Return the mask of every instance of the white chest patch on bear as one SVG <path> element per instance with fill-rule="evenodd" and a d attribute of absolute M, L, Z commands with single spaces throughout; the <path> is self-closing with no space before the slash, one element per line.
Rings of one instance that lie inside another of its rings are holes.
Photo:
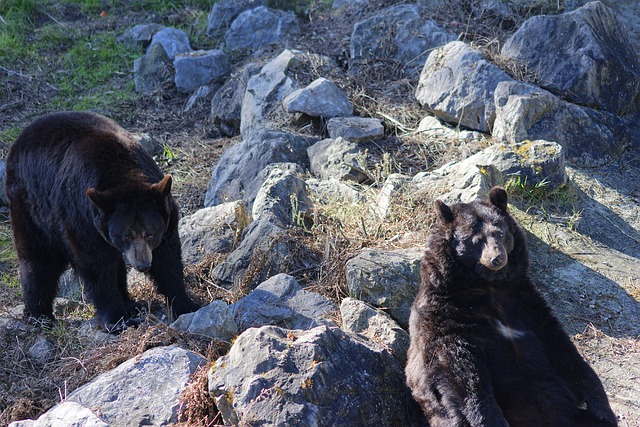
<path fill-rule="evenodd" d="M 523 337 L 527 332 L 511 328 L 505 325 L 499 320 L 495 318 L 495 326 L 497 330 L 501 335 L 507 339 L 512 340 L 518 339 Z"/>

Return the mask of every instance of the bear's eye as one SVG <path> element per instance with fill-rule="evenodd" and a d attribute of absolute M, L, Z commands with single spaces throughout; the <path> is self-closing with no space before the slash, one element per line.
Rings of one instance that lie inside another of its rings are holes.
<path fill-rule="evenodd" d="M 133 239 L 132 235 L 128 234 L 124 236 L 124 241 L 128 243 L 132 241 Z"/>
<path fill-rule="evenodd" d="M 152 240 L 154 236 L 154 235 L 150 233 L 146 233 L 144 236 L 145 239 L 148 240 Z"/>

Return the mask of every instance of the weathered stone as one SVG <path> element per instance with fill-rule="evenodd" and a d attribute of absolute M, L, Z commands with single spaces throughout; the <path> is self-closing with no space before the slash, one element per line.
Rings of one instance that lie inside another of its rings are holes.
<path fill-rule="evenodd" d="M 274 130 L 260 129 L 241 142 L 227 149 L 218 161 L 214 168 L 205 199 L 205 206 L 212 206 L 225 202 L 243 199 L 246 195 L 246 188 L 259 174 L 269 164 L 281 162 L 290 162 L 300 164 L 303 168 L 308 166 L 307 147 L 312 143 L 308 138 Z"/>
<path fill-rule="evenodd" d="M 242 331 L 252 327 L 259 327 L 267 325 L 272 325 L 290 329 L 300 329 L 307 330 L 313 327 L 324 325 L 335 326 L 335 322 L 331 318 L 337 311 L 337 307 L 331 302 L 319 294 L 303 290 L 292 276 L 285 274 L 277 274 L 262 283 L 248 295 L 230 306 Z"/>
<path fill-rule="evenodd" d="M 417 134 L 423 138 L 443 138 L 458 142 L 467 141 L 481 141 L 487 137 L 487 135 L 480 132 L 461 129 L 458 127 L 454 128 L 445 123 L 443 123 L 437 118 L 433 116 L 426 116 L 418 123 Z"/>
<path fill-rule="evenodd" d="M 273 171 L 279 170 L 285 173 L 289 173 L 297 175 L 301 175 L 305 173 L 305 171 L 299 164 L 290 162 L 278 162 L 269 164 L 262 169 L 254 179 L 244 186 L 244 195 L 243 199 L 246 205 L 253 209 L 253 204 L 258 193 Z"/>
<path fill-rule="evenodd" d="M 418 73 L 424 64 L 430 50 L 456 39 L 455 35 L 446 32 L 431 20 L 422 19 L 419 14 L 417 6 L 412 4 L 399 4 L 385 9 L 361 22 L 356 23 L 350 40 L 349 74 L 354 75 L 369 67 L 375 66 L 381 58 L 397 60 L 407 71 L 407 75 L 412 76 Z"/>
<path fill-rule="evenodd" d="M 229 74 L 231 69 L 226 54 L 220 50 L 210 50 L 208 51 L 199 51 L 176 54 L 174 62 L 176 87 L 183 92 L 191 92 L 200 87 L 220 80 Z"/>
<path fill-rule="evenodd" d="M 261 67 L 257 64 L 253 63 L 249 63 L 240 70 L 237 74 L 233 74 L 214 95 L 211 101 L 211 119 L 214 125 L 218 127 L 223 134 L 227 136 L 234 136 L 240 133 L 241 108 L 248 81 L 251 77 L 259 72 Z"/>
<path fill-rule="evenodd" d="M 409 334 L 399 326 L 388 314 L 383 311 L 375 309 L 362 301 L 348 297 L 342 300 L 340 307 L 340 311 L 343 324 L 343 329 L 348 332 L 361 334 L 373 342 L 389 350 L 397 359 L 403 367 L 406 362 L 406 355 L 409 345 Z"/>
<path fill-rule="evenodd" d="M 564 186 L 568 182 L 562 146 L 554 142 L 542 141 L 525 141 L 521 143 L 509 144 L 495 144 L 459 162 L 451 162 L 431 172 L 416 174 L 412 180 L 412 187 L 419 189 L 431 189 L 436 196 L 447 203 L 470 202 L 478 198 L 486 198 L 491 188 L 496 185 L 504 185 L 510 180 L 517 180 L 517 184 L 527 188 L 542 187 L 548 192 L 552 192 Z"/>
<path fill-rule="evenodd" d="M 232 251 L 244 228 L 251 221 L 245 205 L 242 201 L 235 201 L 201 209 L 191 215 L 181 218 L 178 228 L 182 245 L 182 256 L 185 263 L 195 264 L 202 261 L 206 255 L 217 253 L 227 253 Z"/>
<path fill-rule="evenodd" d="M 354 181 L 360 183 L 367 181 L 370 178 L 363 172 L 357 159 L 363 155 L 357 145 L 342 138 L 338 137 L 337 139 L 325 139 L 314 144 L 307 149 L 310 162 L 310 169 L 312 173 L 321 178 L 326 180 L 332 178 Z"/>
<path fill-rule="evenodd" d="M 321 180 L 313 178 L 305 180 L 309 189 L 309 194 L 315 199 L 324 202 L 333 201 L 353 203 L 361 202 L 365 200 L 365 198 L 360 191 L 348 185 L 346 182 L 331 178 L 327 180 Z"/>
<path fill-rule="evenodd" d="M 136 92 L 149 92 L 168 87 L 172 87 L 174 84 L 173 80 L 174 72 L 173 64 L 161 44 L 157 44 L 149 47 L 146 54 L 139 58 L 134 63 L 134 81 Z"/>
<path fill-rule="evenodd" d="M 65 426 L 80 427 L 110 427 L 110 425 L 101 420 L 89 409 L 74 402 L 65 401 L 55 406 L 44 414 L 34 421 L 30 420 L 19 421 L 10 423 L 8 427 L 61 427 Z"/>
<path fill-rule="evenodd" d="M 171 324 L 172 328 L 188 332 L 194 334 L 228 342 L 234 339 L 238 333 L 238 328 L 234 320 L 234 316 L 229 306 L 226 302 L 219 300 L 215 300 L 206 306 L 201 308 L 195 312 L 181 315 L 176 321 Z"/>
<path fill-rule="evenodd" d="M 254 220 L 265 218 L 270 218 L 283 227 L 292 226 L 306 226 L 310 220 L 312 203 L 307 194 L 306 186 L 305 182 L 294 173 L 277 168 L 274 168 L 271 172 L 259 190 L 254 201 L 252 211 L 252 216 Z"/>
<path fill-rule="evenodd" d="M 245 230 L 240 245 L 228 257 L 211 271 L 211 279 L 220 286 L 229 289 L 242 281 L 251 290 L 268 278 L 281 272 L 286 265 L 286 259 L 290 253 L 285 230 L 266 219 L 252 222 Z M 250 265 L 252 268 L 248 272 Z"/>
<path fill-rule="evenodd" d="M 118 39 L 118 41 L 132 47 L 139 46 L 146 49 L 151 42 L 153 35 L 165 27 L 158 24 L 139 24 L 124 32 Z"/>
<path fill-rule="evenodd" d="M 37 364 L 44 365 L 54 357 L 56 347 L 54 343 L 47 339 L 40 337 L 34 344 L 30 346 L 27 352 L 30 358 L 36 362 Z"/>
<path fill-rule="evenodd" d="M 380 139 L 384 136 L 384 128 L 380 120 L 375 118 L 351 117 L 335 117 L 327 121 L 327 128 L 330 138 L 336 139 L 341 137 L 352 142 L 357 142 Z"/>
<path fill-rule="evenodd" d="M 242 102 L 240 131 L 245 138 L 253 129 L 268 126 L 270 114 L 276 104 L 298 88 L 298 84 L 286 74 L 289 69 L 304 53 L 294 50 L 284 50 L 281 54 L 263 66 L 259 73 L 249 79 Z"/>
<path fill-rule="evenodd" d="M 415 95 L 419 103 L 426 108 L 429 112 L 445 121 L 455 123 L 476 130 L 487 132 L 491 130 L 495 117 L 494 92 L 499 82 L 512 80 L 507 74 L 491 63 L 487 59 L 480 51 L 469 47 L 465 43 L 456 41 L 432 51 L 423 68 Z"/>
<path fill-rule="evenodd" d="M 208 16 L 206 34 L 211 37 L 215 37 L 223 35 L 228 29 L 230 26 L 232 21 L 241 13 L 247 10 L 256 8 L 256 7 L 265 5 L 265 0 L 222 0 L 214 4 Z"/>
<path fill-rule="evenodd" d="M 579 165 L 588 167 L 599 166 L 618 158 L 626 145 L 631 141 L 629 130 L 623 121 L 613 114 L 578 106 L 561 100 L 549 92 L 532 85 L 520 82 L 502 82 L 497 87 L 495 93 L 496 117 L 493 133 L 494 138 L 499 142 L 514 143 L 526 140 L 538 140 L 555 141 L 562 145 L 567 159 Z"/>
<path fill-rule="evenodd" d="M 158 426 L 176 423 L 180 403 L 179 398 L 180 394 L 197 368 L 205 363 L 205 358 L 195 353 L 175 346 L 152 349 L 123 363 L 115 369 L 102 374 L 89 383 L 77 389 L 68 395 L 66 400 L 91 408 L 107 423 L 112 426 L 150 425 Z"/>
<path fill-rule="evenodd" d="M 236 340 L 228 355 L 218 359 L 209 373 L 209 391 L 214 397 L 225 424 L 255 426 L 292 426 L 343 427 L 360 425 L 383 426 L 417 426 L 413 402 L 404 383 L 402 368 L 389 353 L 370 346 L 338 329 L 322 326 L 306 331 L 293 331 L 270 326 L 248 329 Z"/>
<path fill-rule="evenodd" d="M 420 284 L 420 262 L 422 255 L 422 250 L 416 249 L 388 251 L 374 250 L 369 249 L 348 261 L 345 266 L 345 272 L 347 288 L 350 296 L 368 303 L 378 308 L 382 308 L 396 321 L 403 327 L 407 327 L 411 306 Z"/>
<path fill-rule="evenodd" d="M 184 31 L 174 28 L 169 27 L 161 30 L 154 34 L 149 48 L 157 44 L 162 45 L 168 57 L 173 61 L 177 54 L 186 53 L 192 51 L 187 35 Z"/>
<path fill-rule="evenodd" d="M 267 127 L 281 127 L 280 123 L 290 118 L 281 107 L 281 101 L 295 90 L 303 86 L 297 79 L 299 74 L 308 74 L 309 68 L 327 78 L 344 75 L 340 69 L 333 60 L 325 56 L 301 52 L 296 50 L 284 50 L 281 54 L 263 66 L 260 72 L 249 80 L 242 103 L 241 118 L 241 134 L 246 137 L 256 128 Z"/>
<path fill-rule="evenodd" d="M 204 104 L 208 98 L 210 100 L 210 96 L 214 91 L 213 86 L 219 86 L 216 89 L 222 86 L 218 83 L 214 83 L 213 85 L 209 85 L 201 86 L 194 92 L 190 96 L 187 102 L 182 110 L 184 112 L 188 112 L 195 106 L 199 104 Z"/>
<path fill-rule="evenodd" d="M 605 110 L 621 115 L 638 112 L 640 107 L 640 60 L 635 49 L 629 44 L 629 33 L 619 20 L 615 12 L 600 2 L 594 1 L 572 12 L 553 16 L 535 16 L 526 21 L 511 38 L 506 41 L 501 52 L 503 57 L 517 61 L 536 73 L 540 80 L 542 87 L 568 101 L 601 110 Z"/>
<path fill-rule="evenodd" d="M 238 15 L 233 21 L 229 29 L 225 35 L 225 44 L 227 49 L 233 50 L 237 50 L 249 48 L 254 49 L 278 42 L 298 32 L 299 28 L 298 20 L 294 13 L 271 9 L 264 6 L 260 6 L 253 9 L 246 10 Z"/>
<path fill-rule="evenodd" d="M 376 202 L 372 207 L 375 213 L 382 219 L 384 218 L 392 212 L 396 197 L 407 183 L 411 181 L 411 177 L 401 174 L 392 174 L 387 177 L 383 186 L 378 195 Z"/>
<path fill-rule="evenodd" d="M 283 105 L 288 113 L 301 113 L 306 114 L 312 117 L 321 117 L 328 118 L 342 116 L 351 116 L 354 107 L 342 90 L 332 82 L 324 78 L 318 78 L 306 87 L 295 91 L 288 96 L 283 101 Z"/>
<path fill-rule="evenodd" d="M 58 287 L 57 296 L 60 297 L 77 301 L 83 301 L 83 288 L 81 280 L 74 270 L 70 268 L 63 273 L 58 280 Z"/>
<path fill-rule="evenodd" d="M 163 145 L 155 138 L 151 135 L 147 133 L 132 133 L 135 140 L 152 156 L 156 156 L 163 153 Z"/>

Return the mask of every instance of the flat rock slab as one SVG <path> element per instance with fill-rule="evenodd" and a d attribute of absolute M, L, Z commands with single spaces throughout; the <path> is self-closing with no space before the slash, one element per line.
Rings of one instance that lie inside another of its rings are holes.
<path fill-rule="evenodd" d="M 327 128 L 330 138 L 336 139 L 340 137 L 352 142 L 356 142 L 381 139 L 384 135 L 384 128 L 380 120 L 375 118 L 351 117 L 338 117 L 330 119 L 327 123 Z"/>
<path fill-rule="evenodd" d="M 205 359 L 196 353 L 174 346 L 154 348 L 125 362 L 116 368 L 99 376 L 89 383 L 75 390 L 67 397 L 67 401 L 74 402 L 91 409 L 103 420 L 112 427 L 138 425 L 161 426 L 177 422 L 180 394 L 197 368 L 205 363 Z"/>

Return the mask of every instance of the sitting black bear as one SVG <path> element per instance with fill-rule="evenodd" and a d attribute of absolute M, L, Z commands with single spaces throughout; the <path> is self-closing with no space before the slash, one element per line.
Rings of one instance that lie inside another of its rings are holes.
<path fill-rule="evenodd" d="M 421 406 L 432 427 L 451 426 L 529 426 L 533 427 L 594 426 L 616 426 L 617 422 L 599 378 L 581 356 L 540 294 L 534 287 L 529 277 L 529 259 L 524 234 L 507 210 L 507 193 L 503 188 L 495 187 L 490 191 L 489 202 L 479 201 L 447 205 L 441 201 L 434 202 L 438 221 L 428 240 L 421 266 L 421 285 L 411 310 L 409 330 L 411 339 L 406 370 L 407 382 L 415 399 Z"/>

